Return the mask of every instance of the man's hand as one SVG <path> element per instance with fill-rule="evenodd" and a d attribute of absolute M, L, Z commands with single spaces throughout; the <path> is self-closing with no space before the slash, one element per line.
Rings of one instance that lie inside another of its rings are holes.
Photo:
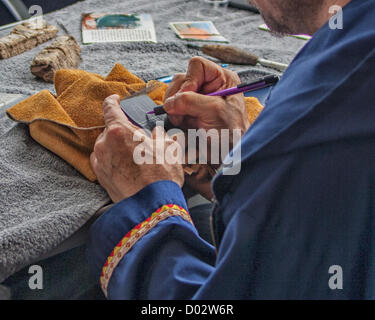
<path fill-rule="evenodd" d="M 153 131 L 153 136 L 149 137 L 139 128 L 135 126 L 130 122 L 122 111 L 119 103 L 120 99 L 118 95 L 112 95 L 105 100 L 103 106 L 103 114 L 106 127 L 102 134 L 98 138 L 90 158 L 92 167 L 97 177 L 100 184 L 105 188 L 113 202 L 118 202 L 133 195 L 151 183 L 161 180 L 170 180 L 176 182 L 181 188 L 184 182 L 184 174 L 181 164 L 168 164 L 166 160 L 161 164 L 156 164 L 156 153 L 160 151 L 162 146 L 162 151 L 172 149 L 167 147 L 176 142 L 164 134 L 164 141 L 156 143 L 155 137 L 156 130 Z M 134 141 L 134 135 L 138 135 L 138 141 L 143 140 L 143 144 L 145 148 L 144 154 L 149 154 L 153 159 L 153 164 L 144 164 L 140 165 L 135 162 L 133 158 L 133 154 L 135 149 L 140 142 Z"/>
<path fill-rule="evenodd" d="M 177 74 L 169 86 L 166 93 L 165 98 L 164 107 L 168 114 L 169 118 L 174 125 L 185 129 L 228 129 L 231 137 L 234 129 L 240 129 L 243 135 L 250 125 L 247 113 L 243 94 L 239 94 L 224 98 L 220 97 L 211 97 L 203 95 L 213 92 L 237 86 L 241 82 L 237 74 L 228 70 L 223 69 L 215 63 L 203 58 L 196 57 L 191 60 L 186 74 Z M 187 184 L 208 199 L 212 199 L 212 192 L 210 187 L 211 177 L 207 171 L 201 170 L 198 174 L 185 177 Z M 206 156 L 208 161 L 215 169 L 220 164 L 214 164 L 210 161 L 211 149 Z M 233 148 L 233 142 L 230 138 L 229 150 Z M 208 146 L 210 149 L 214 148 L 209 141 Z"/>
<path fill-rule="evenodd" d="M 237 86 L 240 82 L 238 75 L 232 71 L 226 70 L 220 67 L 215 63 L 200 57 L 191 58 L 188 69 L 187 74 L 179 74 L 175 76 L 166 93 L 164 107 L 167 112 L 172 123 L 184 129 L 231 129 L 240 129 L 244 134 L 250 125 L 248 118 L 243 93 L 224 98 L 220 97 L 211 97 L 203 95 L 220 90 Z"/>

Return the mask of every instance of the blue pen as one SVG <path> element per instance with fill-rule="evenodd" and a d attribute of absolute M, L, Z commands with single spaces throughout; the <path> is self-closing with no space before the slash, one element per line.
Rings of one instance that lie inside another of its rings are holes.
<path fill-rule="evenodd" d="M 169 83 L 171 82 L 174 76 L 168 76 L 164 77 L 158 78 L 155 80 L 161 81 L 159 82 Z M 221 67 L 226 68 L 228 67 L 228 64 L 222 64 Z"/>

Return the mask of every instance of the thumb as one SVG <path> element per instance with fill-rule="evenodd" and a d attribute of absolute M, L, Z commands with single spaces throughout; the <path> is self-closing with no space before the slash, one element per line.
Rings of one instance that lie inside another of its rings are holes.
<path fill-rule="evenodd" d="M 129 121 L 124 113 L 121 108 L 120 103 L 120 99 L 119 95 L 115 94 L 108 97 L 104 100 L 103 105 L 103 116 L 105 124 L 107 127 L 112 124 L 129 122 Z"/>
<path fill-rule="evenodd" d="M 166 112 L 170 115 L 175 116 L 175 115 L 188 116 L 199 118 L 206 117 L 211 115 L 215 118 L 218 108 L 222 107 L 225 103 L 223 99 L 220 97 L 207 96 L 193 92 L 184 92 L 182 93 L 178 93 L 174 96 L 166 100 L 164 104 L 164 108 Z"/>

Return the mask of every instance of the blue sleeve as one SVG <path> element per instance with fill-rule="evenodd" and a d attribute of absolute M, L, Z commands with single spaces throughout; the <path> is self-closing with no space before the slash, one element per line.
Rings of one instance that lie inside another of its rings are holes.
<path fill-rule="evenodd" d="M 129 242 L 133 243 L 130 250 L 121 258 L 111 274 L 106 292 L 108 299 L 191 299 L 213 271 L 216 257 L 215 249 L 201 238 L 192 223 L 177 215 L 160 221 L 138 239 Z M 182 191 L 178 185 L 170 181 L 158 181 L 146 187 L 135 195 L 118 203 L 106 212 L 95 222 L 90 231 L 90 240 L 88 248 L 88 257 L 98 279 L 103 277 L 103 266 L 108 263 L 110 255 L 116 256 L 119 252 L 114 252 L 126 235 L 134 239 L 134 232 L 141 229 L 142 224 L 146 224 L 156 219 L 151 219 L 151 215 L 165 205 L 173 205 L 178 206 L 187 211 L 187 206 Z"/>

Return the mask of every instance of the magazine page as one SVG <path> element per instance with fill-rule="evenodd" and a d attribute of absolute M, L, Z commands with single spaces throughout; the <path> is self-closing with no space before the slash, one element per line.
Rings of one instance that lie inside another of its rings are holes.
<path fill-rule="evenodd" d="M 151 15 L 147 14 L 115 14 L 93 13 L 83 14 L 82 19 L 82 33 L 83 43 L 87 44 L 90 43 L 117 42 L 157 42 L 154 24 Z"/>

